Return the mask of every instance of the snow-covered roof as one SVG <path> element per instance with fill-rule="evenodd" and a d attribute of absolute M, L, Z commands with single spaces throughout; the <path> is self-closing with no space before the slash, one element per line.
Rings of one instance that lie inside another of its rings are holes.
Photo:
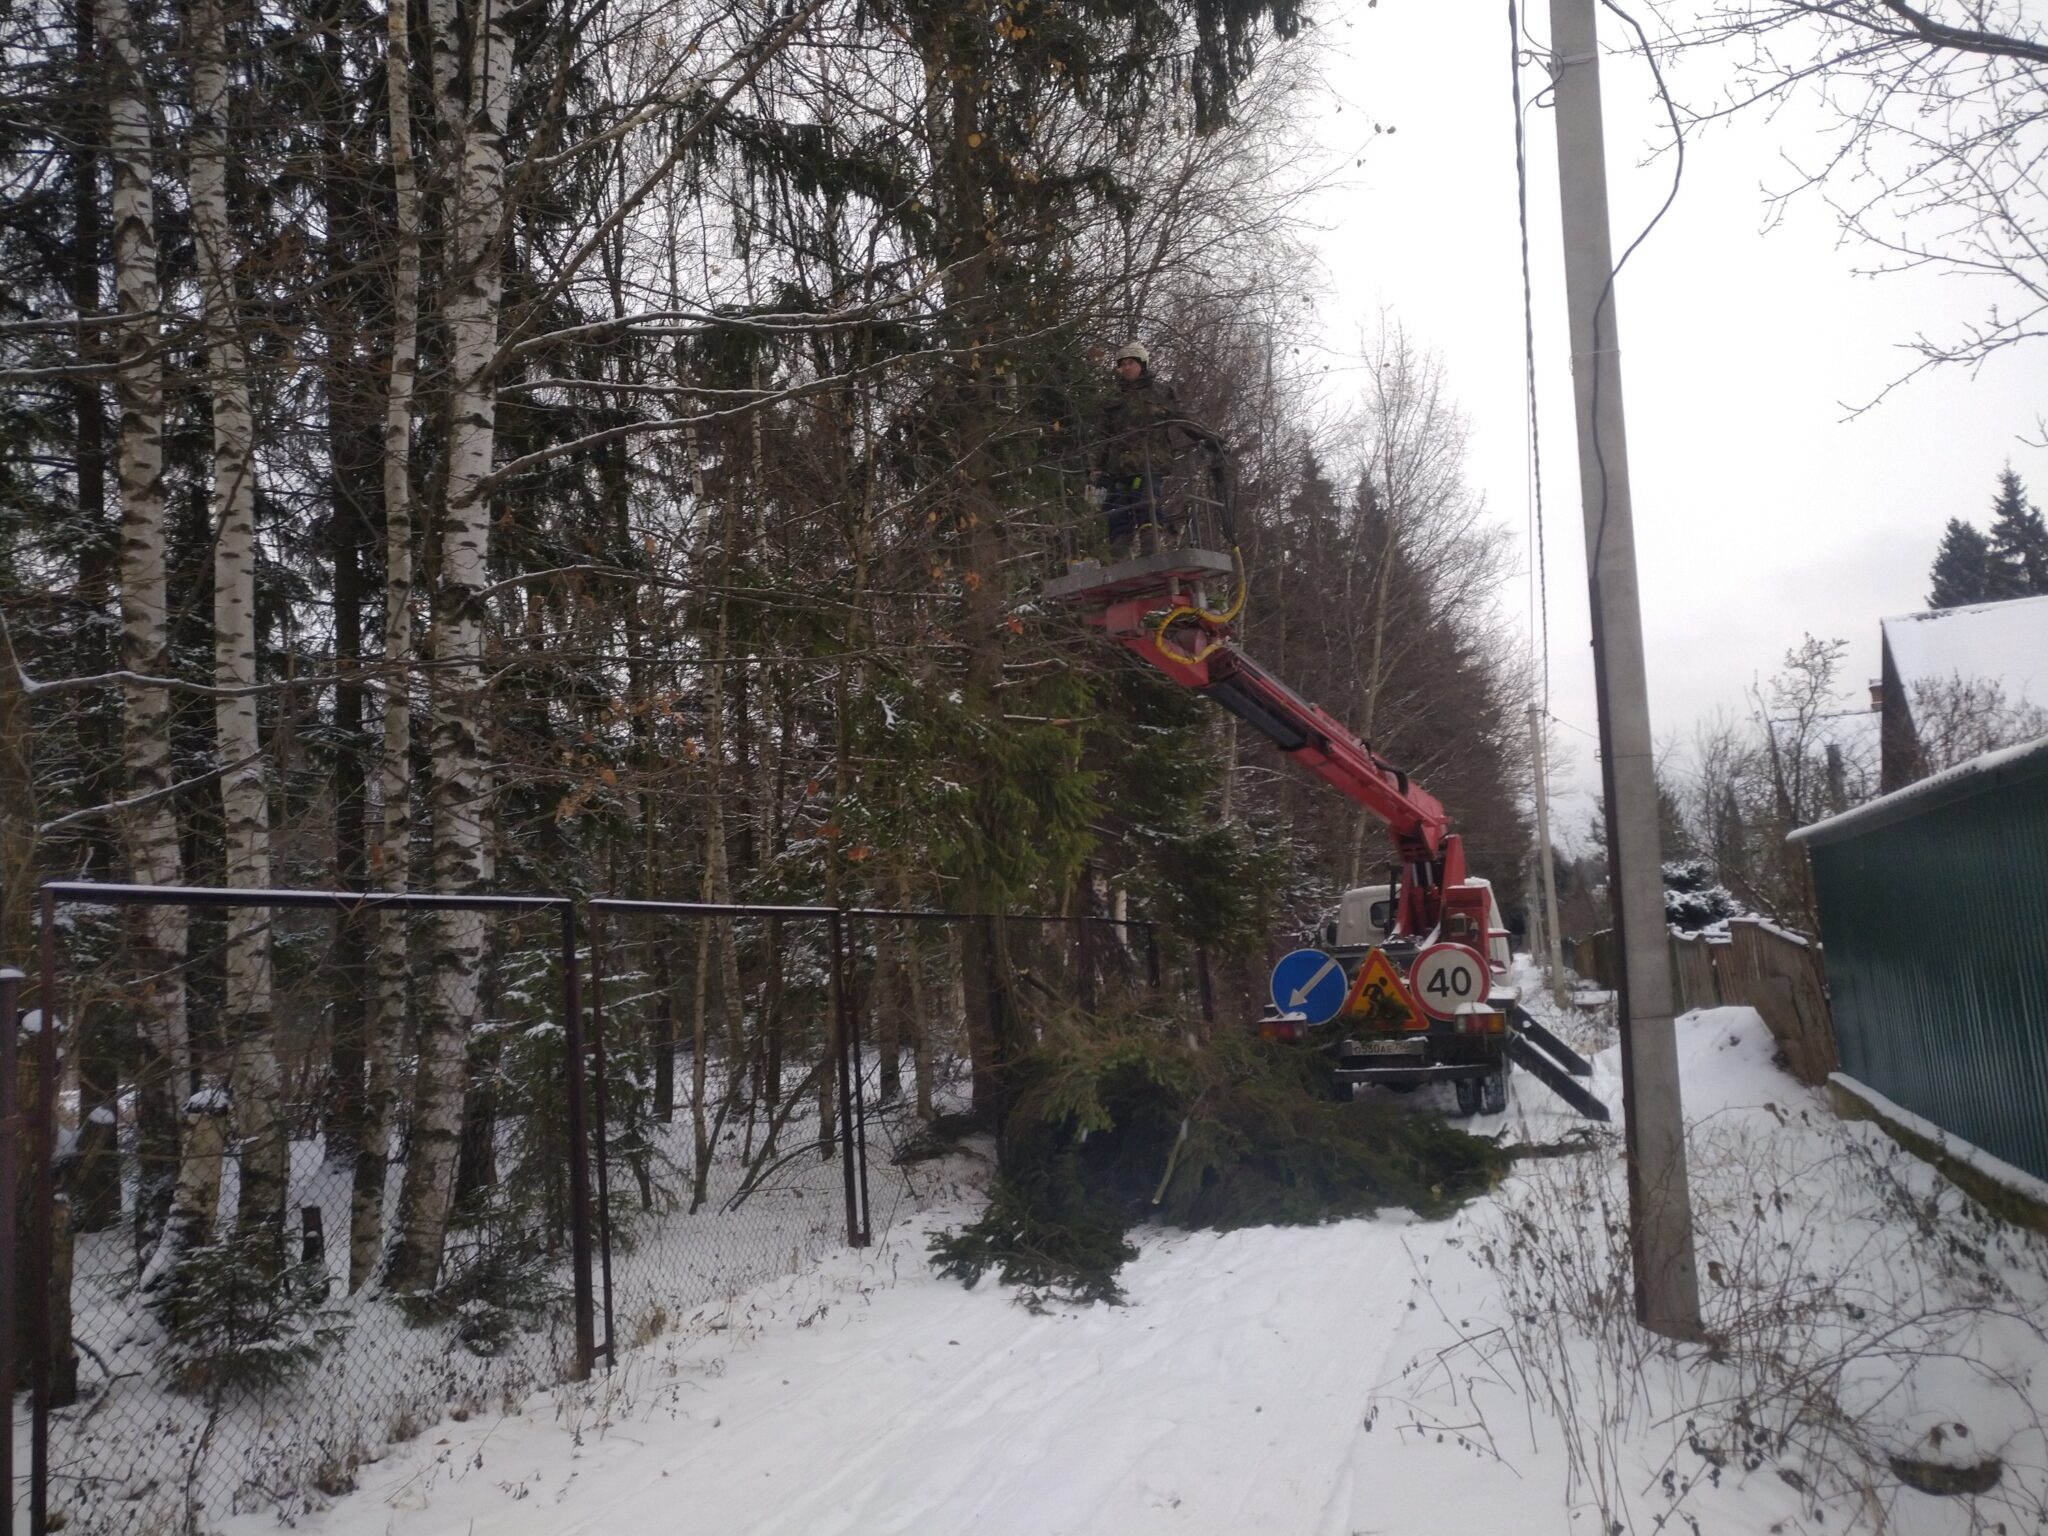
<path fill-rule="evenodd" d="M 2048 736 L 1979 755 L 1950 769 L 1834 816 L 1790 832 L 1787 841 L 1819 844 L 1833 842 L 2008 783 L 2048 772 Z"/>
<path fill-rule="evenodd" d="M 1940 683 L 1955 677 L 1999 683 L 2007 702 L 2048 707 L 2048 595 L 1943 610 L 1917 612 L 1881 620 L 1881 630 L 1900 681 L 1910 696 L 1915 683 Z"/>

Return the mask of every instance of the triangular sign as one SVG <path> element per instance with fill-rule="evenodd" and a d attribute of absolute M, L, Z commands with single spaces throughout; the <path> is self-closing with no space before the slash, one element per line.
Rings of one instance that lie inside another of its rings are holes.
<path fill-rule="evenodd" d="M 1429 1028 L 1429 1021 L 1412 1001 L 1398 972 L 1382 950 L 1376 948 L 1370 951 L 1355 980 L 1340 1015 L 1375 1031 L 1422 1030 Z"/>

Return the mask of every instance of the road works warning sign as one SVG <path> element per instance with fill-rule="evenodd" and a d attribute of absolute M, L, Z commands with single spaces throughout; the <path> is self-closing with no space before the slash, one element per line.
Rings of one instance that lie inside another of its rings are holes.
<path fill-rule="evenodd" d="M 1382 950 L 1372 949 L 1361 966 L 1340 1015 L 1344 1020 L 1373 1031 L 1421 1030 L 1428 1028 L 1428 1020 L 1411 999 L 1397 971 Z"/>

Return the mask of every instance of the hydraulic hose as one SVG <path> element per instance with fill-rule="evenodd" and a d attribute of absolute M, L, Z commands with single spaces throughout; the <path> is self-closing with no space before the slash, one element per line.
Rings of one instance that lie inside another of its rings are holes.
<path fill-rule="evenodd" d="M 1240 549 L 1233 544 L 1231 554 L 1236 581 L 1235 596 L 1227 608 L 1219 613 L 1198 605 L 1182 604 L 1168 611 L 1154 633 L 1154 645 L 1164 658 L 1184 665 L 1203 661 L 1223 648 L 1225 641 L 1217 638 L 1191 656 L 1182 655 L 1167 648 L 1165 640 L 1168 630 L 1183 618 L 1191 618 L 1208 628 L 1225 626 L 1235 621 L 1244 608 L 1249 590 Z"/>

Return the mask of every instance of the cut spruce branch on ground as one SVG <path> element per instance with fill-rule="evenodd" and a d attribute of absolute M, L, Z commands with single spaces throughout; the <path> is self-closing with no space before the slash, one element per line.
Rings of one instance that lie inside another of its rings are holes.
<path fill-rule="evenodd" d="M 972 1285 L 992 1268 L 1032 1299 L 1122 1300 L 1115 1273 L 1136 1254 L 1125 1235 L 1141 1219 L 1189 1229 L 1314 1223 L 1396 1207 L 1439 1218 L 1490 1187 L 1512 1160 L 1511 1152 L 1403 1105 L 1334 1102 L 1328 1065 L 1319 1055 L 1224 1031 L 1204 1040 L 1172 1022 L 1128 1020 L 1051 1031 L 1013 1070 L 1014 1104 L 1005 1126 L 999 1170 L 987 1212 L 971 1226 L 933 1241 L 934 1260 L 941 1272 Z"/>

